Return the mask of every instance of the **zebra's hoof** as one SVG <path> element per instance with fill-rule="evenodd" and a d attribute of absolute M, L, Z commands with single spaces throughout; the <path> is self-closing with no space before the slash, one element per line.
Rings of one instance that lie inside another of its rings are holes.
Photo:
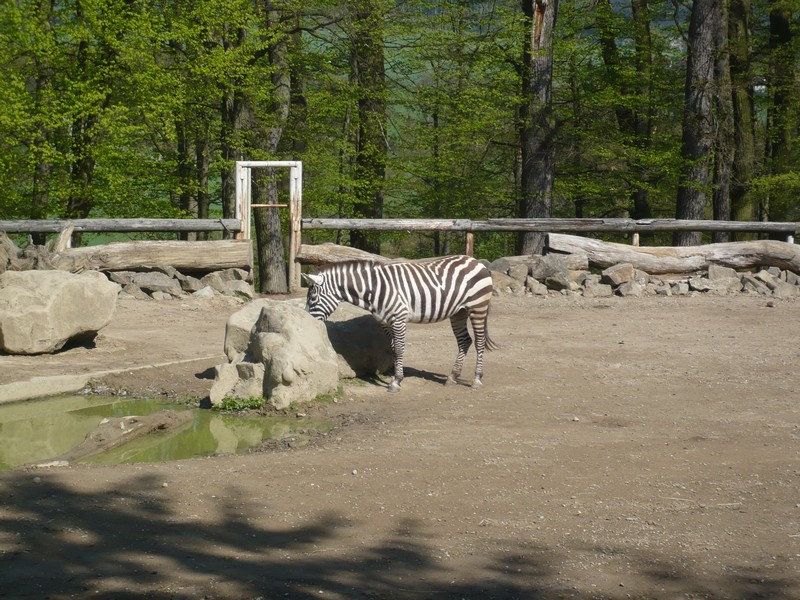
<path fill-rule="evenodd" d="M 471 387 L 474 389 L 477 389 L 482 387 L 482 381 L 479 379 L 475 379 L 473 382 Z"/>
<path fill-rule="evenodd" d="M 400 384 L 396 381 L 393 380 L 390 384 L 387 389 L 388 392 L 398 392 L 400 389 Z"/>
<path fill-rule="evenodd" d="M 445 382 L 445 385 L 456 384 L 458 383 L 457 376 L 455 376 L 451 374 L 447 378 Z"/>

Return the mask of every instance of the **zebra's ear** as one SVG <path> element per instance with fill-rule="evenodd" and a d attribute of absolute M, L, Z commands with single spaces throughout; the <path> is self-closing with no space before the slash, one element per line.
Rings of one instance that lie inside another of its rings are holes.
<path fill-rule="evenodd" d="M 313 285 L 321 285 L 324 280 L 321 275 L 313 274 L 301 274 L 307 284 L 310 286 Z"/>

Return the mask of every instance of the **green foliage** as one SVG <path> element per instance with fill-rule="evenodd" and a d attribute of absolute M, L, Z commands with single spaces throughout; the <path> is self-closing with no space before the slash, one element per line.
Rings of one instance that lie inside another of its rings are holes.
<path fill-rule="evenodd" d="M 330 404 L 334 403 L 343 397 L 343 388 L 340 384 L 336 390 L 323 394 L 321 394 L 314 398 L 314 402 L 321 404 Z"/>
<path fill-rule="evenodd" d="M 203 202 L 211 202 L 210 216 L 222 216 L 224 177 L 235 159 L 292 159 L 304 162 L 304 216 L 352 217 L 366 190 L 382 192 L 384 217 L 488 218 L 514 216 L 519 195 L 523 41 L 530 31 L 518 2 L 481 3 L 446 0 L 379 0 L 300 2 L 285 0 L 269 5 L 240 0 L 170 3 L 86 0 L 49 3 L 22 0 L 0 4 L 0 219 L 77 216 L 156 217 L 197 215 Z M 680 152 L 689 3 L 650 1 L 646 48 L 629 3 L 577 1 L 560 3 L 554 43 L 553 104 L 557 124 L 554 216 L 636 216 L 635 198 L 645 197 L 653 217 L 673 217 L 682 168 Z M 798 113 L 786 110 L 779 170 L 764 153 L 757 162 L 750 187 L 754 199 L 769 218 L 798 219 Z M 768 131 L 777 75 L 790 92 L 798 78 L 774 71 L 770 46 L 769 10 L 784 10 L 796 32 L 798 0 L 775 3 L 753 2 L 751 50 L 753 79 L 766 84 L 754 89 L 757 148 L 766 148 L 777 133 Z M 380 129 L 387 149 L 385 179 L 359 169 L 358 141 L 364 130 L 358 102 L 376 95 L 386 103 Z M 386 233 L 382 239 L 385 254 L 412 256 L 463 252 L 464 233 Z M 360 79 L 354 51 L 369 25 L 382 33 L 385 77 L 369 87 Z M 514 250 L 508 234 L 480 234 L 475 237 L 476 255 L 489 258 Z M 289 69 L 292 100 L 288 117 L 280 112 L 278 77 Z M 305 242 L 348 241 L 343 232 L 304 232 Z M 284 62 L 277 58 L 278 41 L 289 44 Z M 277 126 L 281 127 L 277 150 L 267 149 Z M 648 122 L 638 130 L 631 119 Z"/>
<path fill-rule="evenodd" d="M 224 412 L 235 412 L 247 410 L 256 410 L 261 408 L 266 404 L 266 399 L 262 397 L 238 398 L 226 397 L 219 404 L 214 406 L 213 409 Z"/>

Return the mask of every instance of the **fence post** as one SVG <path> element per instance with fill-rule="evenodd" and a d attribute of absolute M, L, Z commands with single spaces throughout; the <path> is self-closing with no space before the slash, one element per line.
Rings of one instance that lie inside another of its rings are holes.
<path fill-rule="evenodd" d="M 301 275 L 300 266 L 297 262 L 297 256 L 300 250 L 301 240 L 302 196 L 302 163 L 298 162 L 290 168 L 290 224 L 288 270 L 288 280 L 289 293 L 299 292 Z"/>

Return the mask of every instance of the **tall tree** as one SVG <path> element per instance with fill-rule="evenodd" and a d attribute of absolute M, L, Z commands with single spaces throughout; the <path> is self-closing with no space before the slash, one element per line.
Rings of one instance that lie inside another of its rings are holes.
<path fill-rule="evenodd" d="M 634 30 L 635 70 L 638 83 L 635 93 L 638 99 L 634 112 L 633 124 L 635 144 L 641 151 L 648 151 L 651 145 L 653 92 L 652 77 L 652 62 L 653 52 L 650 19 L 650 12 L 648 0 L 631 0 L 631 6 Z M 634 187 L 632 194 L 633 200 L 633 217 L 639 219 L 650 218 L 653 212 L 650 205 L 648 189 L 642 182 L 647 179 L 646 170 L 639 164 L 632 165 L 638 183 Z"/>
<path fill-rule="evenodd" d="M 720 5 L 725 0 L 694 0 L 692 7 L 689 29 L 682 144 L 682 155 L 685 161 L 683 181 L 678 189 L 676 215 L 677 219 L 703 219 L 713 177 L 713 155 L 715 127 L 714 118 L 714 103 L 715 33 L 720 27 Z M 688 246 L 700 244 L 701 232 L 674 232 L 673 243 L 679 246 Z"/>
<path fill-rule="evenodd" d="M 269 110 L 258 120 L 263 123 L 259 128 L 260 150 L 264 151 L 267 157 L 276 157 L 290 113 L 292 94 L 292 82 L 289 58 L 289 45 L 292 38 L 282 25 L 283 20 L 292 21 L 291 15 L 281 15 L 274 5 L 265 11 L 265 33 L 271 72 L 270 81 L 272 88 L 271 100 L 267 103 Z M 280 215 L 277 208 L 261 208 L 255 210 L 255 222 L 258 245 L 259 281 L 260 291 L 264 293 L 285 293 L 288 289 Z M 276 204 L 278 200 L 278 183 L 274 169 L 257 174 L 256 201 L 265 204 Z"/>
<path fill-rule="evenodd" d="M 753 75 L 750 56 L 750 22 L 751 0 L 731 0 L 728 25 L 734 141 L 734 155 L 730 197 L 732 218 L 736 220 L 754 220 L 756 216 L 756 207 L 749 189 L 756 165 L 756 147 L 753 90 Z"/>
<path fill-rule="evenodd" d="M 552 216 L 555 169 L 555 137 L 556 123 L 552 103 L 553 35 L 557 16 L 558 0 L 522 0 L 522 6 L 528 25 L 523 54 L 523 101 L 521 113 L 520 138 L 522 155 L 521 174 L 521 191 L 516 216 L 524 218 L 543 218 Z M 541 253 L 544 246 L 544 234 L 526 232 L 518 235 L 517 250 L 519 254 Z"/>
<path fill-rule="evenodd" d="M 728 0 L 723 0 L 719 7 L 719 24 L 715 31 L 715 61 L 714 65 L 715 97 L 714 110 L 716 127 L 714 149 L 714 165 L 712 201 L 714 220 L 731 220 L 730 191 L 734 157 L 734 123 L 729 44 L 729 19 Z M 712 243 L 729 242 L 728 232 L 712 232 Z"/>
<path fill-rule="evenodd" d="M 383 216 L 384 193 L 384 182 L 386 171 L 387 152 L 386 91 L 383 28 L 384 12 L 380 0 L 355 0 L 351 5 L 350 58 L 350 75 L 357 93 L 357 132 L 355 142 L 354 189 L 355 198 L 354 216 L 358 218 L 379 218 Z M 352 246 L 374 253 L 380 254 L 380 237 L 378 232 L 353 230 L 350 234 L 350 242 Z"/>

